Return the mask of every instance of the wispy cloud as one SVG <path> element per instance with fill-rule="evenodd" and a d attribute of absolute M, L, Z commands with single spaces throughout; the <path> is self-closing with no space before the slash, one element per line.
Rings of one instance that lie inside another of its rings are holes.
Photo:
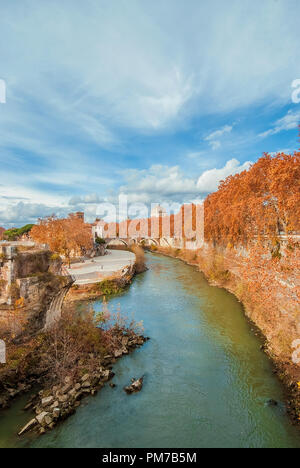
<path fill-rule="evenodd" d="M 296 149 L 287 148 L 283 148 L 285 149 L 280 149 L 276 151 L 270 152 L 268 153 L 272 156 L 274 156 L 280 153 L 288 154 L 292 154 L 295 150 Z"/>
<path fill-rule="evenodd" d="M 204 140 L 209 142 L 209 144 L 212 148 L 214 150 L 218 150 L 221 146 L 221 142 L 220 140 L 223 136 L 225 134 L 231 133 L 233 126 L 229 125 L 225 125 L 220 129 L 213 132 L 208 135 Z"/>
<path fill-rule="evenodd" d="M 291 130 L 295 129 L 299 126 L 300 122 L 300 110 L 289 110 L 286 115 L 281 118 L 277 120 L 272 128 L 260 134 L 259 136 L 263 138 L 268 137 L 268 136 L 277 134 L 283 131 Z"/>

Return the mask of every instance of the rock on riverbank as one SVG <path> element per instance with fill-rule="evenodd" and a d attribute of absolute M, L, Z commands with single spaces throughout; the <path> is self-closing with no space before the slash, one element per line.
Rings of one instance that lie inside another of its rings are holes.
<path fill-rule="evenodd" d="M 124 391 L 128 394 L 136 393 L 142 390 L 144 377 L 142 377 L 138 379 L 137 380 L 133 379 L 131 385 L 124 387 Z"/>
<path fill-rule="evenodd" d="M 142 345 L 149 339 L 141 335 L 129 336 L 124 335 L 121 341 L 122 344 L 120 348 L 115 350 L 113 355 L 106 355 L 103 359 L 99 361 L 99 365 L 95 372 L 85 374 L 79 379 L 73 380 L 71 376 L 67 376 L 62 384 L 58 385 L 42 390 L 31 398 L 24 409 L 34 411 L 35 415 L 20 431 L 18 435 L 20 436 L 29 431 L 33 430 L 40 434 L 44 434 L 46 431 L 51 430 L 61 421 L 72 415 L 80 405 L 83 398 L 90 395 L 94 396 L 114 375 L 112 371 L 112 365 L 118 359 L 132 351 L 137 347 Z"/>

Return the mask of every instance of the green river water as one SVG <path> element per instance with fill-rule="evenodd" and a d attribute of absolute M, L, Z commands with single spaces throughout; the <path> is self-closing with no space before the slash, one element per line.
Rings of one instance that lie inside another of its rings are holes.
<path fill-rule="evenodd" d="M 121 295 L 110 300 L 109 307 L 129 314 L 134 313 L 136 321 L 143 320 L 146 334 L 152 339 L 133 353 L 121 359 L 114 367 L 116 388 L 105 387 L 97 396 L 86 399 L 75 415 L 70 418 L 51 432 L 39 438 L 31 435 L 19 439 L 16 434 L 20 427 L 28 421 L 30 415 L 21 411 L 27 399 L 23 396 L 8 410 L 0 413 L 0 447 L 79 447 L 132 448 L 145 447 L 150 448 L 235 447 L 300 447 L 300 431 L 291 425 L 284 408 L 282 386 L 272 372 L 272 365 L 260 349 L 261 341 L 254 333 L 244 315 L 243 308 L 234 296 L 222 289 L 209 286 L 203 275 L 194 268 L 180 261 L 149 253 L 147 257 L 149 270 L 135 278 L 131 286 Z M 144 374 L 145 378 L 143 390 L 137 394 L 129 396 L 121 389 L 134 377 L 138 378 Z M 278 407 L 269 407 L 266 403 L 270 398 L 279 401 Z M 95 310 L 101 310 L 101 301 L 95 303 Z"/>

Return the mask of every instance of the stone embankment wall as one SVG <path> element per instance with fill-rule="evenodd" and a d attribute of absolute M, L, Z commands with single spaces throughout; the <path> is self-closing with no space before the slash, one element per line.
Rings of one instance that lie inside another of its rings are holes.
<path fill-rule="evenodd" d="M 170 247 L 176 249 L 183 249 L 195 251 L 203 246 L 203 243 L 199 240 L 191 241 L 193 240 L 186 240 L 180 237 L 167 237 L 159 239 L 159 245 L 162 247 Z"/>
<path fill-rule="evenodd" d="M 28 250 L 22 250 L 25 248 L 18 245 L 5 245 L 0 247 L 0 270 L 1 292 L 1 302 L 11 305 L 15 295 L 10 289 L 16 290 L 16 286 L 21 284 L 21 279 L 26 278 L 26 279 L 49 272 L 56 274 L 60 274 L 61 266 L 61 262 L 57 258 L 52 259 L 50 251 L 45 249 L 36 249 L 32 248 Z"/>
<path fill-rule="evenodd" d="M 32 330 L 38 330 L 44 326 L 46 319 L 46 314 L 53 300 L 68 283 L 69 279 L 62 275 L 61 269 L 62 263 L 59 257 L 53 256 L 49 250 L 45 249 L 37 249 L 31 246 L 29 249 L 15 245 L 2 245 L 0 251 L 0 327 L 19 333 L 25 329 Z"/>

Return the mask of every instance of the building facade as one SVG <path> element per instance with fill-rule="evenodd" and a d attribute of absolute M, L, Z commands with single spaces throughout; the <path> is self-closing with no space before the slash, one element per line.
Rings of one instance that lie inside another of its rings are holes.
<path fill-rule="evenodd" d="M 159 217 L 165 217 L 167 216 L 167 212 L 166 211 L 163 207 L 158 204 L 154 207 L 152 207 L 151 212 L 151 216 L 152 218 Z"/>
<path fill-rule="evenodd" d="M 94 223 L 92 225 L 92 236 L 94 241 L 95 241 L 97 237 L 103 239 L 104 237 L 104 227 L 105 223 L 104 221 L 100 219 L 96 219 Z"/>

